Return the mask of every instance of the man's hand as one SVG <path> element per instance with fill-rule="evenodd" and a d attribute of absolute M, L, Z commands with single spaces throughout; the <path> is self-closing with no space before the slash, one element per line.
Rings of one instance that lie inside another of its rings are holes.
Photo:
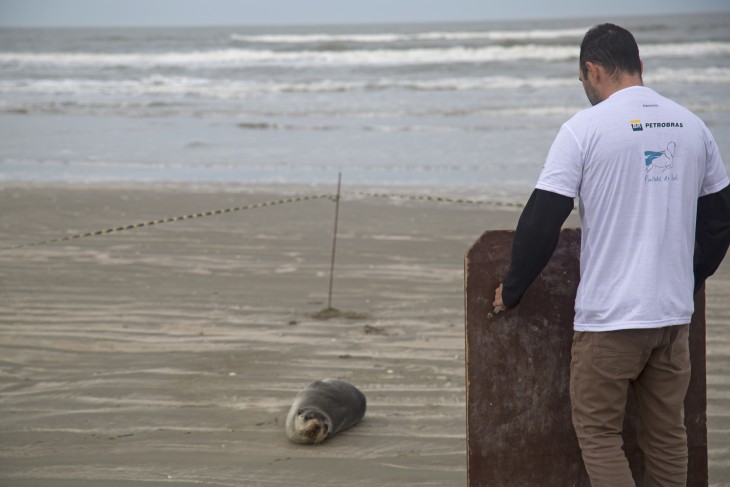
<path fill-rule="evenodd" d="M 504 311 L 507 308 L 504 304 L 502 299 L 503 283 L 501 283 L 495 291 L 495 295 L 493 303 L 496 312 Z"/>
<path fill-rule="evenodd" d="M 492 313 L 490 313 L 490 317 L 495 315 L 501 312 L 506 310 L 508 308 L 504 304 L 502 298 L 503 284 L 501 283 L 495 291 L 495 294 L 493 303 L 494 309 Z"/>

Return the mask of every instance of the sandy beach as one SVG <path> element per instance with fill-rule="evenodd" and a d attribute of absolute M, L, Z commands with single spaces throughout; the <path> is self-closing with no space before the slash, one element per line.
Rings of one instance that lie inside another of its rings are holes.
<path fill-rule="evenodd" d="M 171 486 L 465 486 L 466 474 L 463 256 L 484 229 L 514 229 L 520 210 L 492 206 L 366 197 L 344 189 L 341 203 L 332 306 L 343 314 L 326 320 L 314 316 L 327 306 L 334 203 L 325 198 L 146 227 L 107 235 L 0 251 L 0 484 L 4 487 Z M 169 217 L 277 200 L 297 195 L 331 192 L 332 188 L 48 185 L 4 184 L 0 187 L 0 248 Z M 708 431 L 711 486 L 730 485 L 730 264 L 726 261 L 707 286 Z M 365 393 L 369 406 L 363 423 L 317 446 L 293 445 L 284 434 L 284 418 L 296 393 L 313 380 L 331 377 L 349 380 Z M 567 226 L 578 226 L 575 214 Z"/>

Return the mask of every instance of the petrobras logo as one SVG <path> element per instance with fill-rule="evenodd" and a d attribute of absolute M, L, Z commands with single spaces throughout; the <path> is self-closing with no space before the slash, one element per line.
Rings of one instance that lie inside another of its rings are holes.
<path fill-rule="evenodd" d="M 681 122 L 650 122 L 643 125 L 647 128 L 683 128 L 683 123 Z"/>
<path fill-rule="evenodd" d="M 646 122 L 642 123 L 641 120 L 636 119 L 629 121 L 632 129 L 635 132 L 643 131 L 644 129 L 665 128 L 684 128 L 683 122 Z"/>

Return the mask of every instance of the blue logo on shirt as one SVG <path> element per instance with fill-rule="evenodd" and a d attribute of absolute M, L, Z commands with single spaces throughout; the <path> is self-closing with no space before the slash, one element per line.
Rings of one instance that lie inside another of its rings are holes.
<path fill-rule="evenodd" d="M 663 172 L 673 167 L 673 161 L 676 150 L 676 143 L 670 141 L 666 149 L 662 151 L 645 151 L 644 153 L 646 168 L 646 172 L 649 173 L 654 168 L 662 169 Z"/>

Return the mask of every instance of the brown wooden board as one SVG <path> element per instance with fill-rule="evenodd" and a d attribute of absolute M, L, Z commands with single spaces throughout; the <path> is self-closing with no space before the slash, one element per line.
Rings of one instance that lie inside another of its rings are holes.
<path fill-rule="evenodd" d="M 569 393 L 569 370 L 575 295 L 579 278 L 580 229 L 564 229 L 551 261 L 527 291 L 520 306 L 489 319 L 495 289 L 507 272 L 514 231 L 494 231 L 483 234 L 465 255 L 465 281 L 468 486 L 476 487 L 590 486 L 581 458 L 571 419 Z M 705 312 L 704 289 L 697 294 L 690 334 L 692 376 L 685 407 L 690 453 L 688 487 L 708 486 L 706 416 Z M 638 486 L 642 486 L 643 460 L 635 439 L 638 414 L 630 392 L 624 429 L 624 446 Z"/>

